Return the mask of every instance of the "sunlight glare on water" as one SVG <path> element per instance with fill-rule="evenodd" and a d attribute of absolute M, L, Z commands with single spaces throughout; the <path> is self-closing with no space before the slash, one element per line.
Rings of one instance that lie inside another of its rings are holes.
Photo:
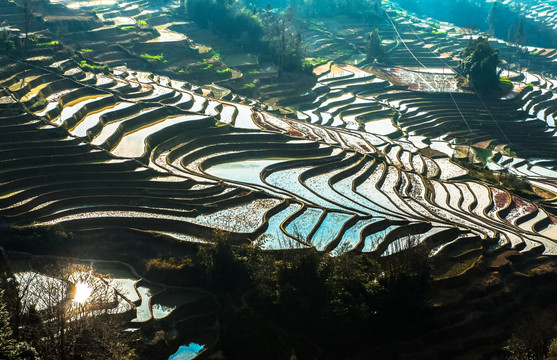
<path fill-rule="evenodd" d="M 90 296 L 92 292 L 92 290 L 87 284 L 83 283 L 77 283 L 76 286 L 76 292 L 73 300 L 74 302 L 79 304 L 83 304 L 87 301 Z"/>

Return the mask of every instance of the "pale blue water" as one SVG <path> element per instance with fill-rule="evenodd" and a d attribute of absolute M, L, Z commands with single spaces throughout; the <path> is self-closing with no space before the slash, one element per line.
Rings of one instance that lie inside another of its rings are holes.
<path fill-rule="evenodd" d="M 284 221 L 296 211 L 300 208 L 300 204 L 291 204 L 285 209 L 280 212 L 269 219 L 269 224 L 268 228 L 266 232 L 259 237 L 264 241 L 263 248 L 268 249 L 279 249 L 292 248 L 292 246 L 297 244 L 296 240 L 291 239 L 283 233 L 280 229 L 280 224 Z"/>
<path fill-rule="evenodd" d="M 323 210 L 315 208 L 308 208 L 305 212 L 286 227 L 286 231 L 292 235 L 299 238 L 304 241 L 308 241 L 309 234 L 317 223 L 320 217 L 323 212 Z"/>
<path fill-rule="evenodd" d="M 340 213 L 331 213 L 333 212 L 327 214 L 321 225 L 317 231 L 313 236 L 311 240 L 312 244 L 320 251 L 323 251 L 329 242 L 331 242 L 337 235 L 346 221 L 351 218 L 351 215 Z"/>
<path fill-rule="evenodd" d="M 152 294 L 150 289 L 146 287 L 141 286 L 137 288 L 141 298 L 141 302 L 139 306 L 137 306 L 136 311 L 137 317 L 131 321 L 133 322 L 141 322 L 149 320 L 151 316 L 149 309 L 149 299 Z"/>
<path fill-rule="evenodd" d="M 175 354 L 171 355 L 168 360 L 190 360 L 194 358 L 204 347 L 204 345 L 202 345 L 194 343 L 190 343 L 189 345 L 185 346 L 180 346 L 178 350 Z"/>
<path fill-rule="evenodd" d="M 376 250 L 378 243 L 382 241 L 389 232 L 397 227 L 398 226 L 391 226 L 386 229 L 370 235 L 366 237 L 364 249 L 363 247 L 362 251 L 365 252 L 371 252 L 375 250 Z"/>
<path fill-rule="evenodd" d="M 346 251 L 351 250 L 359 243 L 360 239 L 360 234 L 366 226 L 370 224 L 379 220 L 379 219 L 375 218 L 373 219 L 359 220 L 356 224 L 351 227 L 345 232 L 339 245 L 333 252 L 334 255 L 339 255 Z"/>

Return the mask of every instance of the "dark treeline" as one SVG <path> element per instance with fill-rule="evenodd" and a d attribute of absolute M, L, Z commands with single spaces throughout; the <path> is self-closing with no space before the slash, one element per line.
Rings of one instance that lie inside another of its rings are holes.
<path fill-rule="evenodd" d="M 189 0 L 186 5 L 187 15 L 201 27 L 226 37 L 237 45 L 249 51 L 257 53 L 264 58 L 268 58 L 274 61 L 278 68 L 279 77 L 285 72 L 298 72 L 311 71 L 303 61 L 305 54 L 298 28 L 295 23 L 293 8 L 287 8 L 282 11 L 273 11 L 269 8 L 264 9 L 255 7 L 247 8 L 243 3 L 233 0 Z"/>
<path fill-rule="evenodd" d="M 165 281 L 188 280 L 189 284 L 207 288 L 219 296 L 223 307 L 221 317 L 222 325 L 221 342 L 215 349 L 222 349 L 226 357 L 232 359 L 338 359 L 357 354 L 365 349 L 377 349 L 378 353 L 393 351 L 383 347 L 383 343 L 389 343 L 394 339 L 412 338 L 418 328 L 427 329 L 429 322 L 423 298 L 430 285 L 428 254 L 421 246 L 411 246 L 395 257 L 376 261 L 368 255 L 351 253 L 335 256 L 309 249 L 275 253 L 261 250 L 257 245 L 232 246 L 223 236 L 217 234 L 214 246 L 202 247 L 195 257 L 180 258 L 154 258 L 146 263 L 147 275 Z"/>
<path fill-rule="evenodd" d="M 527 44 L 534 46 L 553 47 L 557 46 L 557 37 L 555 33 L 544 27 L 543 23 L 537 22 L 531 18 L 526 18 L 518 7 L 498 2 L 491 2 L 471 0 L 444 1 L 440 0 L 399 0 L 398 2 L 405 10 L 432 17 L 438 20 L 453 23 L 458 26 L 476 28 L 481 31 L 490 32 L 498 38 L 523 45 Z M 522 36 L 519 32 L 522 23 Z"/>
<path fill-rule="evenodd" d="M 186 4 L 187 13 L 200 27 L 224 34 L 234 40 L 240 41 L 250 50 L 260 49 L 262 45 L 262 38 L 264 35 L 263 21 L 257 14 L 243 6 L 236 1 L 230 0 L 189 0 Z"/>
<path fill-rule="evenodd" d="M 497 68 L 499 64 L 499 51 L 490 47 L 488 40 L 480 36 L 478 39 L 470 41 L 467 47 L 461 51 L 460 56 L 462 60 L 459 65 L 460 69 L 467 79 L 467 84 L 479 92 L 484 94 L 495 93 L 500 91 L 499 73 Z"/>
<path fill-rule="evenodd" d="M 381 8 L 378 0 L 327 0 L 323 1 L 307 0 L 297 2 L 285 1 L 255 1 L 247 2 L 235 0 L 187 0 L 186 5 L 187 15 L 201 27 L 226 37 L 237 45 L 262 56 L 263 60 L 268 58 L 275 62 L 278 68 L 279 78 L 285 72 L 311 72 L 311 66 L 303 60 L 306 54 L 300 33 L 300 29 L 309 15 L 337 15 L 341 14 L 365 16 L 370 19 L 379 16 Z"/>

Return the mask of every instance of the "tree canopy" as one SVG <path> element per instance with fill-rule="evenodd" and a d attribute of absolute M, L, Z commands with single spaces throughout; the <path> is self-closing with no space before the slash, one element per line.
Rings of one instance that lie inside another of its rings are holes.
<path fill-rule="evenodd" d="M 384 55 L 384 51 L 382 47 L 382 41 L 377 28 L 376 28 L 368 35 L 367 52 L 367 60 L 378 60 L 382 59 Z"/>
<path fill-rule="evenodd" d="M 479 92 L 485 94 L 494 92 L 499 89 L 499 73 L 498 69 L 499 59 L 499 51 L 492 48 L 486 38 L 480 37 L 478 39 L 470 41 L 467 47 L 461 51 L 460 56 L 461 60 L 459 66 L 467 80 L 468 85 L 474 88 Z"/>
<path fill-rule="evenodd" d="M 490 10 L 487 20 L 489 27 L 489 32 L 492 37 L 495 33 L 495 24 L 498 14 L 498 1 L 494 2 Z"/>
<path fill-rule="evenodd" d="M 273 59 L 277 65 L 279 77 L 285 72 L 307 72 L 303 61 L 305 53 L 300 33 L 295 23 L 295 17 L 293 9 L 288 6 L 283 12 L 271 11 L 272 7 L 268 4 L 265 11 L 259 11 L 255 8 L 250 10 L 241 3 L 233 0 L 188 0 L 187 5 L 188 15 L 200 26 L 225 35 L 232 41 L 248 50 Z"/>

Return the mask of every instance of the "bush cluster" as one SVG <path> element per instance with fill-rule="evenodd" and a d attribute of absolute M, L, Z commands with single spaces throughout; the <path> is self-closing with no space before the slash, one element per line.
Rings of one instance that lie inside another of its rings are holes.
<path fill-rule="evenodd" d="M 188 0 L 187 5 L 188 15 L 200 26 L 222 34 L 235 43 L 249 51 L 255 52 L 269 58 L 273 58 L 279 69 L 279 77 L 284 72 L 311 72 L 312 68 L 303 61 L 305 52 L 302 44 L 300 35 L 293 23 L 293 15 L 291 7 L 285 10 L 284 14 L 270 11 L 259 11 L 254 7 L 251 11 L 238 2 L 231 0 Z"/>
<path fill-rule="evenodd" d="M 311 249 L 297 250 L 280 253 L 263 251 L 260 244 L 234 246 L 220 233 L 215 236 L 215 244 L 201 247 L 196 255 L 190 259 L 160 258 L 149 260 L 147 266 L 151 277 L 163 276 L 167 279 L 185 278 L 219 295 L 223 304 L 222 318 L 223 324 L 223 349 L 229 358 L 255 359 L 259 358 L 290 359 L 293 354 L 302 358 L 315 355 L 315 349 L 307 344 L 317 344 L 319 348 L 341 358 L 345 354 L 339 353 L 363 341 L 369 343 L 371 338 L 378 347 L 382 340 L 396 336 L 410 336 L 417 326 L 423 326 L 425 309 L 422 299 L 430 283 L 429 266 L 427 254 L 418 249 L 407 249 L 398 257 L 391 257 L 380 262 L 365 254 L 346 253 L 337 257 Z M 243 307 L 238 311 L 238 299 L 242 299 Z"/>

